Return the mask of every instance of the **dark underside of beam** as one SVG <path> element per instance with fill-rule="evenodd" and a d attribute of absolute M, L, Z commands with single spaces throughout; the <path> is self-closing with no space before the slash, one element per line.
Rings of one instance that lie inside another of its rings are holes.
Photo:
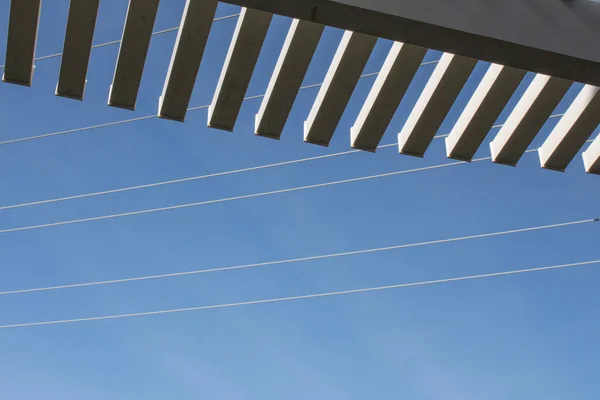
<path fill-rule="evenodd" d="M 228 3 L 258 9 L 293 18 L 311 21 L 338 28 L 353 31 L 473 58 L 589 84 L 600 86 L 600 59 L 591 60 L 480 35 L 416 20 L 341 3 L 348 0 L 223 0 Z M 584 7 L 593 7 L 594 13 L 590 18 L 600 20 L 600 4 L 590 2 Z M 589 45 L 595 46 L 600 38 L 588 37 Z M 367 5 L 371 2 L 364 0 Z"/>

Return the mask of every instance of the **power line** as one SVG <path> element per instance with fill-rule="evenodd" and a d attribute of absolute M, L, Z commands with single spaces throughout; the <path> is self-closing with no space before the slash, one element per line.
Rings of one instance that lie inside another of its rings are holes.
<path fill-rule="evenodd" d="M 154 114 L 135 118 L 121 120 L 105 123 L 55 132 L 8 140 L 0 141 L 0 146 L 35 140 L 58 136 L 68 134 L 91 130 L 134 122 L 158 118 L 158 114 Z M 321 83 L 306 85 L 299 88 L 299 90 L 304 90 L 322 86 L 322 81 Z M 208 109 L 210 105 L 202 105 L 188 108 L 187 111 L 194 111 L 204 109 Z M 244 97 L 243 101 L 258 99 L 264 97 L 264 92 L 263 94 Z M 361 75 L 361 79 L 377 75 L 380 72 L 374 72 Z M 425 62 L 421 64 L 422 66 L 440 62 L 437 60 L 435 61 Z"/>
<path fill-rule="evenodd" d="M 84 131 L 113 126 L 134 122 L 151 119 L 157 118 L 157 115 L 149 115 L 145 116 L 122 120 L 106 123 L 79 128 L 77 128 L 44 134 L 22 138 L 12 139 L 4 141 L 0 141 L 0 146 L 5 145 L 51 137 Z"/>
<path fill-rule="evenodd" d="M 468 163 L 464 161 L 458 161 L 449 163 L 430 166 L 361 177 L 310 185 L 244 195 L 190 203 L 128 212 L 115 214 L 64 221 L 6 229 L 0 230 L 0 234 L 7 233 L 68 225 L 118 218 L 129 216 L 149 214 L 158 212 L 182 209 L 212 204 L 222 203 L 246 199 L 263 197 L 273 195 L 300 191 L 324 187 L 334 186 L 348 183 L 364 181 L 381 178 L 417 172 L 443 168 Z M 490 157 L 471 160 L 474 162 L 478 162 L 492 159 Z"/>
<path fill-rule="evenodd" d="M 252 194 L 229 197 L 198 202 L 188 203 L 149 209 L 92 217 L 41 224 L 13 228 L 9 228 L 0 230 L 0 234 L 13 232 L 24 231 L 89 222 L 112 219 L 137 215 L 142 215 L 165 211 L 175 210 L 234 201 L 262 197 L 279 194 L 295 192 L 325 187 L 335 186 L 344 184 L 364 181 L 412 173 L 445 168 L 468 163 L 474 163 L 493 159 L 490 157 L 484 157 L 482 158 L 474 159 L 469 162 L 463 161 L 458 161 L 411 169 L 347 179 L 316 184 L 256 193 Z M 531 149 L 524 152 L 526 154 L 538 151 L 538 149 Z M 585 143 L 593 141 L 589 140 Z"/>
<path fill-rule="evenodd" d="M 280 162 L 213 173 L 150 183 L 100 191 L 92 192 L 76 195 L 66 196 L 43 200 L 22 203 L 4 206 L 0 206 L 0 211 L 61 202 L 78 199 L 94 197 L 126 192 L 187 182 L 254 171 L 290 165 L 353 154 L 362 152 L 362 150 L 351 150 L 346 151 Z M 397 146 L 394 143 L 380 146 L 377 149 L 383 149 Z M 434 139 L 446 138 L 448 134 L 434 136 Z M 492 129 L 500 128 L 503 124 L 492 126 Z M 549 117 L 552 118 L 561 116 L 564 114 L 556 114 Z M 153 118 L 153 116 L 139 118 L 136 120 Z"/>
<path fill-rule="evenodd" d="M 341 152 L 286 161 L 244 168 L 213 173 L 189 177 L 151 183 L 108 190 L 69 196 L 18 204 L 6 206 L 0 206 L 0 211 L 5 210 L 66 201 L 70 200 L 86 198 L 125 192 L 180 183 L 193 181 L 242 173 L 307 162 L 324 159 L 332 158 L 350 154 L 361 153 L 363 150 L 352 150 Z M 398 146 L 394 143 L 377 147 L 381 149 Z M 446 135 L 437 137 L 445 137 Z"/>
<path fill-rule="evenodd" d="M 418 172 L 445 168 L 469 163 L 465 161 L 458 161 L 448 163 L 391 172 L 354 178 L 309 185 L 277 190 L 230 197 L 162 207 L 114 214 L 63 221 L 5 229 L 0 230 L 0 234 L 40 229 L 44 228 L 77 224 L 82 223 L 105 220 L 137 215 L 142 215 L 160 212 L 196 207 L 213 204 L 223 203 L 240 200 L 263 197 L 272 195 L 302 191 L 318 188 L 327 187 L 388 177 Z M 484 158 L 473 159 L 470 163 L 474 163 L 488 160 L 492 157 L 482 157 Z M 525 153 L 535 152 L 539 149 L 529 149 Z"/>
<path fill-rule="evenodd" d="M 313 294 L 240 302 L 165 310 L 91 317 L 45 321 L 27 323 L 4 325 L 0 325 L 0 329 L 8 329 L 76 323 L 129 318 L 156 315 L 161 315 L 205 310 L 229 308 L 263 304 L 330 297 L 389 290 L 396 289 L 431 285 L 480 279 L 515 275 L 538 272 L 571 268 L 599 264 L 600 260 L 590 261 L 534 268 L 458 277 L 383 286 Z"/>
<path fill-rule="evenodd" d="M 121 39 L 117 40 L 106 42 L 98 44 L 92 46 L 92 49 L 95 49 L 115 45 L 121 43 Z M 60 57 L 64 54 L 61 52 L 38 57 L 33 60 L 35 61 L 41 61 Z M 151 36 L 155 36 L 178 31 L 180 27 L 174 27 L 158 31 L 152 32 Z M 241 14 L 238 13 L 237 14 L 233 14 L 215 18 L 213 22 L 221 21 L 237 17 Z M 0 65 L 0 68 L 4 68 L 6 65 Z"/>
<path fill-rule="evenodd" d="M 143 276 L 128 278 L 81 283 L 25 289 L 13 290 L 0 292 L 0 296 L 62 290 L 86 287 L 110 285 L 115 284 L 170 278 L 211 273 L 230 271 L 288 264 L 366 254 L 441 244 L 485 238 L 509 235 L 521 233 L 553 229 L 563 227 L 592 223 L 600 221 L 600 218 L 574 221 L 502 231 L 436 240 L 412 243 L 368 249 L 289 259 L 216 268 L 181 272 Z"/>

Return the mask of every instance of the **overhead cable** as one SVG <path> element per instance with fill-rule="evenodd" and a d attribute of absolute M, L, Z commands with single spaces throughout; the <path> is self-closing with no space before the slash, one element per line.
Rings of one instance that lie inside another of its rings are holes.
<path fill-rule="evenodd" d="M 597 260 L 532 268 L 458 277 L 398 284 L 340 291 L 285 297 L 230 303 L 164 310 L 90 317 L 35 322 L 15 324 L 0 325 L 0 329 L 10 329 L 41 326 L 68 324 L 96 321 L 121 319 L 155 315 L 162 315 L 216 309 L 220 309 L 254 305 L 312 299 L 381 291 L 446 283 L 474 280 L 496 277 L 508 276 L 538 272 L 565 269 L 600 264 L 600 259 Z"/>
<path fill-rule="evenodd" d="M 89 222 L 113 219 L 130 216 L 150 214 L 159 212 L 176 210 L 247 199 L 256 198 L 279 194 L 288 193 L 352 183 L 412 173 L 445 168 L 463 164 L 469 163 L 465 161 L 457 161 L 447 163 L 411 169 L 347 179 L 316 184 L 256 193 L 203 201 L 141 210 L 77 219 L 41 224 L 17 227 L 13 228 L 0 229 L 0 234 L 41 229 L 45 228 L 77 224 Z M 473 159 L 470 163 L 474 163 L 484 161 L 491 160 L 491 157 L 482 157 L 484 158 Z M 536 152 L 539 149 L 530 149 L 524 153 Z"/>
<path fill-rule="evenodd" d="M 42 224 L 3 229 L 0 229 L 0 234 L 22 231 L 35 230 L 44 228 L 76 224 L 95 221 L 114 219 L 129 216 L 149 214 L 164 211 L 168 211 L 228 202 L 246 199 L 263 197 L 273 195 L 313 189 L 370 180 L 423 171 L 438 169 L 467 163 L 463 161 L 457 161 L 448 163 L 406 170 L 397 171 L 386 173 L 341 180 L 277 190 L 230 197 L 176 205 L 121 213 L 78 219 Z M 492 159 L 489 157 L 475 159 L 471 162 L 478 162 Z"/>
<path fill-rule="evenodd" d="M 395 250 L 464 241 L 538 231 L 592 223 L 600 221 L 600 218 L 596 218 L 559 223 L 479 234 L 420 242 L 344 252 L 280 260 L 207 269 L 152 275 L 134 277 L 100 281 L 40 287 L 35 288 L 1 291 L 0 296 L 52 291 L 87 287 L 111 285 L 117 284 L 171 278 L 203 274 L 281 265 L 335 258 L 390 251 Z"/>
<path fill-rule="evenodd" d="M 168 185 L 193 181 L 254 171 L 318 160 L 332 158 L 362 152 L 360 149 L 340 152 L 286 161 L 238 169 L 200 175 L 176 179 L 114 189 L 56 198 L 4 206 L 0 206 L 0 211 L 5 210 L 28 207 L 38 205 L 53 203 L 118 193 Z M 395 143 L 386 145 L 378 147 L 381 149 L 385 148 L 396 147 Z"/>
<path fill-rule="evenodd" d="M 75 195 L 65 196 L 49 199 L 27 202 L 4 206 L 0 206 L 0 211 L 61 202 L 85 198 L 95 197 L 138 190 L 175 184 L 237 174 L 283 166 L 296 164 L 324 159 L 333 158 L 346 155 L 361 153 L 363 150 L 350 150 L 340 152 L 279 162 L 250 167 L 200 175 L 150 183 L 100 191 L 91 192 Z M 382 149 L 396 147 L 395 143 L 378 146 L 378 149 Z M 434 136 L 434 139 L 446 138 L 448 134 Z M 502 127 L 502 124 L 491 127 L 495 129 Z M 141 117 L 145 119 L 154 117 Z M 558 114 L 552 117 L 563 115 Z"/>

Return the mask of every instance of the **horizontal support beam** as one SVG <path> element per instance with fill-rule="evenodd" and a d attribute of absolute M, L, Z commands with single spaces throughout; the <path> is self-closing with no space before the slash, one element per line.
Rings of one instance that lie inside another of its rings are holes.
<path fill-rule="evenodd" d="M 5 82 L 27 86 L 31 86 L 34 69 L 34 61 L 41 7 L 41 0 L 11 0 L 10 5 L 10 14 L 8 26 L 8 33 L 6 53 L 6 59 L 4 68 L 3 81 Z"/>
<path fill-rule="evenodd" d="M 525 71 L 503 66 L 493 63 L 489 68 L 446 139 L 447 157 L 470 162 L 473 157 L 497 119 L 516 90 L 525 75 Z"/>
<path fill-rule="evenodd" d="M 589 147 L 583 154 L 584 165 L 587 173 L 596 174 L 600 175 L 600 134 L 592 143 Z"/>
<path fill-rule="evenodd" d="M 490 144 L 493 162 L 507 165 L 515 166 L 571 86 L 572 82 L 542 74 L 537 74 L 494 139 Z"/>
<path fill-rule="evenodd" d="M 458 56 L 448 53 L 444 53 L 432 74 L 401 131 L 398 136 L 398 144 L 400 153 L 419 157 L 423 157 L 427 149 L 468 79 L 477 63 L 474 59 Z"/>
<path fill-rule="evenodd" d="M 357 118 L 355 123 L 351 130 L 351 146 L 358 149 L 375 152 L 396 111 L 425 56 L 427 49 L 398 42 L 395 42 L 392 47 Z"/>
<path fill-rule="evenodd" d="M 187 0 L 180 25 L 162 93 L 159 100 L 158 117 L 183 122 L 187 111 L 208 38 L 216 10 L 217 0 Z"/>
<path fill-rule="evenodd" d="M 376 43 L 377 39 L 367 35 L 346 31 L 344 34 L 308 117 L 304 124 L 304 138 L 305 142 L 321 145 L 328 146 L 355 88 Z"/>
<path fill-rule="evenodd" d="M 255 120 L 255 134 L 279 140 L 291 110 L 323 32 L 325 26 L 295 19 L 293 20 L 260 108 Z"/>
<path fill-rule="evenodd" d="M 208 127 L 229 131 L 233 131 L 241 106 L 252 76 L 272 19 L 272 14 L 250 9 L 243 8 L 239 17 L 213 99 L 208 111 Z"/>
<path fill-rule="evenodd" d="M 67 24 L 58 82 L 56 90 L 56 95 L 83 101 L 87 73 L 99 6 L 99 0 L 71 0 Z"/>
<path fill-rule="evenodd" d="M 415 1 L 373 0 L 224 0 L 229 3 L 261 10 L 290 17 L 311 21 L 334 27 L 477 59 L 566 79 L 600 86 L 600 53 L 597 48 L 597 42 L 600 37 L 600 2 L 588 0 L 501 0 L 492 1 L 470 0 L 421 0 Z"/>
<path fill-rule="evenodd" d="M 542 168 L 560 171 L 564 171 L 575 156 L 594 132 L 600 123 L 600 88 L 586 84 L 558 123 L 538 151 Z"/>
<path fill-rule="evenodd" d="M 125 109 L 134 110 L 145 64 L 154 24 L 160 0 L 130 0 L 114 75 L 109 95 L 108 105 Z"/>

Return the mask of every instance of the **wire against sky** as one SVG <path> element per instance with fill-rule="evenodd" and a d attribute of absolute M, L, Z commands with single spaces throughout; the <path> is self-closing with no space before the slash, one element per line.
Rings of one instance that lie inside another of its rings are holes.
<path fill-rule="evenodd" d="M 453 162 L 411 169 L 366 176 L 322 183 L 264 192 L 196 202 L 128 212 L 70 220 L 34 225 L 10 228 L 0 230 L 0 234 L 22 231 L 34 230 L 51 227 L 70 225 L 89 222 L 105 220 L 137 215 L 142 215 L 160 212 L 196 207 L 213 204 L 223 203 L 240 200 L 263 197 L 272 195 L 295 192 L 325 187 L 335 186 L 349 183 L 358 182 L 394 176 L 418 172 L 445 168 L 469 163 L 465 161 L 456 161 Z M 473 159 L 470 163 L 474 163 L 488 160 L 492 157 L 482 157 L 484 158 Z M 535 152 L 539 149 L 530 149 L 525 152 L 525 154 Z"/>
<path fill-rule="evenodd" d="M 62 197 L 12 205 L 4 206 L 0 206 L 0 211 L 5 210 L 28 207 L 38 205 L 53 203 L 118 193 L 168 185 L 193 181 L 242 173 L 307 162 L 363 152 L 362 150 L 350 150 L 347 151 L 286 161 L 244 168 L 213 173 L 165 181 L 161 181 L 152 183 L 126 187 L 115 189 Z M 398 146 L 395 143 L 386 145 L 379 146 L 378 149 L 381 149 Z M 435 137 L 437 138 L 442 137 L 446 137 L 447 135 Z"/>
<path fill-rule="evenodd" d="M 160 181 L 151 183 L 93 192 L 75 195 L 66 196 L 43 200 L 34 201 L 4 206 L 0 206 L 0 211 L 53 203 L 100 196 L 138 190 L 187 182 L 254 171 L 290 165 L 331 158 L 364 152 L 361 150 L 351 150 L 318 156 L 309 157 L 250 167 L 200 175 L 164 181 Z M 383 149 L 397 146 L 394 143 L 380 146 L 376 149 Z M 448 134 L 436 135 L 434 139 L 446 138 Z M 504 124 L 492 125 L 492 129 L 500 128 Z M 549 117 L 552 118 L 561 116 L 564 114 L 556 114 Z M 145 120 L 149 117 L 141 117 Z M 587 141 L 592 143 L 592 140 Z"/>
<path fill-rule="evenodd" d="M 61 52 L 38 57 L 33 60 L 35 61 L 41 61 L 60 57 L 64 54 Z M 98 44 L 92 46 L 92 49 L 100 48 L 118 44 L 122 41 L 121 39 L 117 40 L 106 42 Z M 174 28 L 163 29 L 165 30 L 156 31 L 151 33 L 152 36 L 161 35 L 167 33 L 179 31 L 179 27 L 172 27 Z M 237 17 L 241 14 L 238 13 L 214 18 L 212 22 L 217 22 Z M 6 65 L 0 65 L 0 68 L 4 68 Z"/>
<path fill-rule="evenodd" d="M 101 281 L 63 285 L 14 290 L 0 292 L 1 296 L 70 289 L 86 287 L 110 285 L 114 284 L 152 280 L 220 272 L 230 271 L 288 264 L 334 258 L 374 253 L 418 247 L 463 241 L 537 231 L 554 229 L 558 228 L 592 223 L 600 221 L 600 218 L 574 221 L 509 230 L 480 234 L 427 241 L 375 248 L 344 252 L 265 262 L 230 266 L 217 268 L 171 273 Z"/>
<path fill-rule="evenodd" d="M 468 163 L 464 161 L 458 161 L 449 163 L 386 173 L 323 183 L 270 191 L 238 196 L 217 199 L 191 203 L 134 211 L 108 215 L 63 221 L 5 229 L 0 230 L 0 234 L 40 229 L 44 228 L 76 224 L 95 221 L 114 219 L 129 216 L 149 214 L 158 212 L 175 210 L 201 206 L 205 205 L 222 203 L 246 199 L 263 197 L 277 194 L 281 194 L 332 186 L 393 176 L 448 167 Z M 473 163 L 491 159 L 491 157 L 486 157 L 472 160 Z"/>
<path fill-rule="evenodd" d="M 589 261 L 525 269 L 507 271 L 492 273 L 440 279 L 374 287 L 296 296 L 284 297 L 250 301 L 174 309 L 134 313 L 81 318 L 45 321 L 5 325 L 0 325 L 0 329 L 8 329 L 76 323 L 129 318 L 156 315 L 161 315 L 206 310 L 238 307 L 300 300 L 321 298 L 380 291 L 447 283 L 523 274 L 546 271 L 564 269 L 599 264 L 600 260 Z"/>

